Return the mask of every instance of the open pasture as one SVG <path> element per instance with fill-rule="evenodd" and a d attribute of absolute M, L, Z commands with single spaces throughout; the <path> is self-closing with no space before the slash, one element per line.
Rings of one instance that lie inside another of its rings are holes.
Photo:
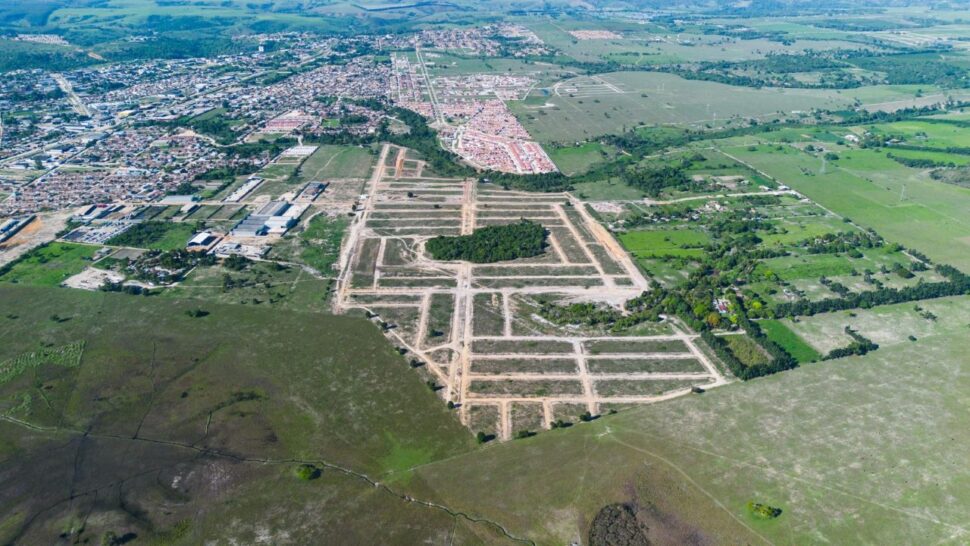
<path fill-rule="evenodd" d="M 940 262 L 949 263 L 966 270 L 970 268 L 970 218 L 965 213 L 970 205 L 970 190 L 932 180 L 924 171 L 906 167 L 872 150 L 854 150 L 841 154 L 839 160 L 826 162 L 823 171 L 823 159 L 790 147 L 758 146 L 733 146 L 722 151 L 804 194 L 823 206 L 863 226 L 873 228 L 888 240 L 913 248 Z"/>
<path fill-rule="evenodd" d="M 354 146 L 322 145 L 302 163 L 297 173 L 301 182 L 320 181 L 326 181 L 333 178 L 364 178 L 369 175 L 375 157 L 369 148 Z"/>
<path fill-rule="evenodd" d="M 674 125 L 696 128 L 719 126 L 732 119 L 751 118 L 766 120 L 777 118 L 797 118 L 813 109 L 842 110 L 852 105 L 857 99 L 865 105 L 905 104 L 918 93 L 917 87 L 901 86 L 876 86 L 847 90 L 786 89 L 775 88 L 756 89 L 698 80 L 687 80 L 675 75 L 657 72 L 612 72 L 591 77 L 583 76 L 556 84 L 558 92 L 543 98 L 548 107 L 535 110 L 522 103 L 510 103 L 510 107 L 533 137 L 542 142 L 573 142 L 632 129 L 639 125 Z"/>

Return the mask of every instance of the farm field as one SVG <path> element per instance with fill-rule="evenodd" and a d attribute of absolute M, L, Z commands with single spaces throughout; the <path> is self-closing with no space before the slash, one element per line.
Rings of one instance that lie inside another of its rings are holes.
<path fill-rule="evenodd" d="M 763 320 L 758 323 L 767 336 L 773 341 L 778 344 L 790 354 L 801 364 L 818 360 L 822 356 L 817 350 L 807 343 L 787 326 L 784 322 L 775 320 Z"/>
<path fill-rule="evenodd" d="M 920 343 L 929 337 L 951 338 L 960 336 L 967 330 L 970 323 L 970 310 L 966 307 L 970 299 L 963 297 L 924 300 L 914 303 L 882 306 L 868 310 L 826 313 L 802 318 L 795 324 L 788 320 L 780 321 L 783 325 L 820 352 L 826 352 L 840 344 L 844 345 L 851 341 L 843 330 L 847 326 L 871 339 L 882 348 Z"/>
<path fill-rule="evenodd" d="M 552 148 L 548 150 L 549 155 L 561 172 L 568 175 L 581 174 L 597 163 L 601 162 L 612 155 L 610 149 L 596 142 L 591 142 L 577 146 L 557 148 Z"/>
<path fill-rule="evenodd" d="M 108 244 L 120 246 L 130 246 L 155 250 L 171 250 L 184 248 L 194 231 L 193 223 L 165 222 L 149 222 L 142 224 L 138 224 L 124 233 L 108 241 Z"/>
<path fill-rule="evenodd" d="M 965 127 L 954 124 L 944 123 L 931 123 L 923 121 L 907 121 L 883 124 L 875 127 L 877 134 L 897 137 L 901 137 L 904 144 L 932 148 L 970 148 L 970 138 Z M 854 130 L 863 131 L 862 126 Z"/>

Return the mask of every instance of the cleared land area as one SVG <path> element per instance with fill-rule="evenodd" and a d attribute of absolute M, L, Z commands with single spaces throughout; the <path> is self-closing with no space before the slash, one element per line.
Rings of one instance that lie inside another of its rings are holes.
<path fill-rule="evenodd" d="M 458 406 L 463 422 L 473 427 L 482 427 L 480 406 L 493 407 L 497 422 L 482 430 L 497 430 L 499 438 L 508 439 L 525 427 L 551 428 L 558 405 L 583 405 L 593 414 L 613 403 L 645 403 L 685 394 L 693 383 L 715 386 L 727 381 L 695 344 L 695 336 L 673 325 L 640 334 L 618 336 L 553 324 L 540 316 L 532 298 L 543 297 L 617 305 L 640 294 L 649 285 L 616 240 L 570 194 L 534 194 L 504 190 L 472 180 L 399 178 L 388 172 L 388 159 L 400 151 L 387 145 L 369 184 L 366 208 L 351 227 L 343 252 L 336 305 L 339 310 L 363 308 L 378 316 L 393 341 L 420 362 L 419 370 L 444 398 Z M 548 230 L 547 247 L 539 256 L 487 264 L 433 260 L 425 250 L 425 242 L 437 235 L 467 235 L 482 227 L 520 222 L 525 217 Z M 589 370 L 587 358 L 619 353 L 625 358 L 674 359 L 660 371 L 648 367 L 597 374 Z M 598 394 L 594 384 L 598 381 L 622 381 Z M 409 303 L 396 303 L 401 295 L 415 296 Z"/>

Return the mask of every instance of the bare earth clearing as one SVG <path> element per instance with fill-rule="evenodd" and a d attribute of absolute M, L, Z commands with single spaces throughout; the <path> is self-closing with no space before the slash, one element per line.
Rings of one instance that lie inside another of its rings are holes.
<path fill-rule="evenodd" d="M 489 415 L 495 425 L 484 427 L 503 439 L 538 425 L 547 428 L 568 409 L 577 414 L 588 411 L 596 415 L 604 405 L 652 403 L 689 393 L 692 386 L 715 387 L 727 381 L 695 343 L 696 336 L 671 323 L 663 335 L 615 336 L 553 325 L 531 311 L 532 298 L 543 296 L 569 301 L 592 301 L 619 305 L 649 288 L 646 280 L 613 237 L 588 214 L 580 201 L 567 193 L 543 194 L 506 191 L 470 180 L 412 178 L 388 171 L 387 165 L 401 150 L 386 144 L 371 179 L 361 212 L 350 230 L 340 260 L 341 271 L 335 305 L 338 311 L 366 309 L 388 324 L 388 335 L 422 361 L 444 398 L 458 406 L 463 424 L 473 427 L 482 423 L 471 415 Z M 549 247 L 544 256 L 494 264 L 435 261 L 425 254 L 422 243 L 433 236 L 469 234 L 478 227 L 514 222 L 524 218 L 540 223 L 549 231 Z M 656 369 L 651 361 L 684 362 L 683 371 L 639 371 L 634 364 L 613 373 L 595 373 L 597 360 L 642 363 L 644 370 Z"/>

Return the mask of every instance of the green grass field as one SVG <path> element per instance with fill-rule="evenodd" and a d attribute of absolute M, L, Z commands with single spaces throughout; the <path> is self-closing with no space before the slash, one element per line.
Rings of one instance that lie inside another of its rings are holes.
<path fill-rule="evenodd" d="M 53 543 L 73 518 L 89 516 L 78 541 L 97 543 L 104 531 L 136 533 L 141 540 L 160 544 L 169 530 L 186 527 L 178 545 L 228 539 L 252 544 L 257 534 L 308 543 L 322 536 L 336 536 L 362 543 L 423 543 L 451 533 L 493 541 L 495 531 L 487 525 L 457 520 L 445 512 L 410 503 L 356 476 L 324 465 L 331 464 L 384 481 L 383 476 L 471 450 L 473 438 L 371 324 L 361 319 L 279 311 L 271 313 L 236 305 L 200 304 L 208 315 L 193 319 L 185 311 L 200 308 L 199 300 L 175 300 L 4 285 L 0 289 L 4 312 L 0 322 L 0 363 L 46 346 L 58 348 L 84 342 L 79 366 L 40 365 L 0 382 L 4 419 L 0 424 L 0 466 L 7 477 L 1 496 L 0 537 L 4 542 Z M 314 464 L 324 471 L 318 480 L 300 481 L 293 473 L 299 461 Z M 125 516 L 132 505 L 140 507 L 138 519 Z M 111 495 L 121 480 L 125 482 L 123 496 Z M 371 525 L 373 514 L 380 513 L 381 526 Z"/>
<path fill-rule="evenodd" d="M 820 353 L 802 339 L 783 323 L 776 320 L 761 320 L 758 324 L 770 340 L 779 345 L 795 358 L 801 364 L 815 361 L 822 357 Z"/>
<path fill-rule="evenodd" d="M 656 72 L 614 72 L 596 76 L 603 82 L 590 88 L 591 79 L 585 76 L 563 82 L 558 93 L 542 99 L 553 107 L 543 109 L 538 113 L 523 103 L 510 103 L 510 107 L 533 137 L 543 142 L 570 142 L 633 129 L 640 124 L 655 125 L 670 124 L 699 128 L 709 125 L 722 125 L 733 117 L 752 118 L 769 118 L 781 116 L 793 118 L 814 108 L 840 110 L 850 106 L 856 98 L 867 104 L 911 100 L 917 92 L 917 87 L 895 86 L 877 86 L 843 91 L 802 89 L 759 89 L 731 86 L 713 82 L 682 79 L 675 75 Z"/>
<path fill-rule="evenodd" d="M 160 297 L 178 299 L 189 298 L 224 304 L 236 304 L 263 309 L 267 314 L 279 309 L 324 313 L 330 313 L 329 297 L 332 280 L 319 279 L 297 266 L 279 267 L 272 263 L 256 263 L 241 271 L 234 271 L 218 266 L 196 268 L 180 283 L 161 292 Z"/>
<path fill-rule="evenodd" d="M 844 327 L 848 326 L 873 340 L 883 348 L 913 344 L 907 337 L 911 335 L 919 341 L 931 336 L 938 336 L 956 341 L 970 329 L 970 310 L 965 306 L 970 299 L 957 297 L 926 300 L 915 303 L 882 306 L 867 310 L 827 313 L 801 318 L 796 324 L 787 319 L 781 323 L 822 353 L 838 346 L 847 345 L 851 340 L 844 332 Z M 928 310 L 935 318 L 923 316 Z"/>
<path fill-rule="evenodd" d="M 349 223 L 346 217 L 338 217 L 334 218 L 323 215 L 318 215 L 309 222 L 306 229 L 299 235 L 300 239 L 306 243 L 301 253 L 301 260 L 324 275 L 337 273 L 332 269 L 339 257 L 341 242 Z"/>
<path fill-rule="evenodd" d="M 945 148 L 949 147 L 966 148 L 970 147 L 970 136 L 965 128 L 956 125 L 940 123 L 930 123 L 916 120 L 883 124 L 876 126 L 876 134 L 901 137 L 904 144 L 934 148 Z"/>
<path fill-rule="evenodd" d="M 640 190 L 630 186 L 619 179 L 605 179 L 589 182 L 581 182 L 573 184 L 575 194 L 582 199 L 592 201 L 625 200 L 636 200 L 644 198 L 644 193 Z"/>
<path fill-rule="evenodd" d="M 746 335 L 730 335 L 723 337 L 731 353 L 746 366 L 750 366 L 762 364 L 766 364 L 770 361 L 770 357 L 761 349 L 759 345 Z"/>
<path fill-rule="evenodd" d="M 703 246 L 707 244 L 710 240 L 706 233 L 701 231 L 682 229 L 639 230 L 620 233 L 619 238 L 622 245 L 637 258 L 649 258 L 670 256 L 688 258 L 701 257 L 704 253 Z"/>
<path fill-rule="evenodd" d="M 589 170 L 592 166 L 605 160 L 612 156 L 611 150 L 596 142 L 589 142 L 576 146 L 549 148 L 547 152 L 560 171 L 567 175 L 582 174 Z"/>
<path fill-rule="evenodd" d="M 371 168 L 375 161 L 375 157 L 369 148 L 362 148 L 354 146 L 323 145 L 303 163 L 299 170 L 298 175 L 301 181 L 323 181 L 333 178 L 363 178 L 369 175 Z"/>
<path fill-rule="evenodd" d="M 0 282 L 45 286 L 57 286 L 71 276 L 80 272 L 91 263 L 91 258 L 99 247 L 93 246 L 68 243 L 53 242 L 45 246 L 35 249 L 27 254 L 7 271 L 0 276 Z"/>

